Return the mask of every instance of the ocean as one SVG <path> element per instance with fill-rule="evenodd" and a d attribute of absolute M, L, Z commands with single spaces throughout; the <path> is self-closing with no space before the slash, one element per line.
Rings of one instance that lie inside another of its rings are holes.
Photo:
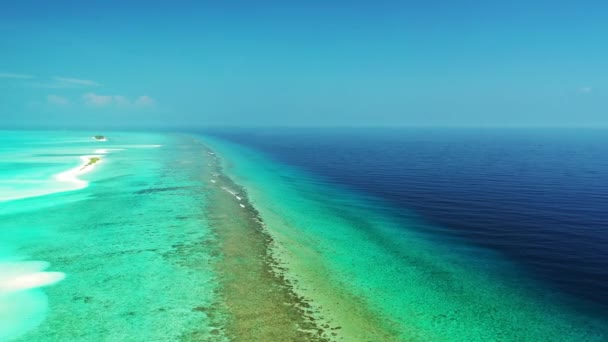
<path fill-rule="evenodd" d="M 604 130 L 584 129 L 456 129 L 403 128 L 399 129 L 301 129 L 215 130 L 206 133 L 233 144 L 235 150 L 248 150 L 248 157 L 235 161 L 232 167 L 247 189 L 260 197 L 256 206 L 282 222 L 274 227 L 280 231 L 292 227 L 295 240 L 303 240 L 298 233 L 312 240 L 338 287 L 350 288 L 357 299 L 378 310 L 374 315 L 418 331 L 423 340 L 522 340 L 599 341 L 607 339 L 608 305 L 608 158 L 608 136 Z"/>
<path fill-rule="evenodd" d="M 606 193 L 608 136 L 600 129 L 285 129 L 233 129 L 170 133 L 3 131 L 0 141 L 0 340 L 36 341 L 275 340 L 306 341 L 608 341 L 608 197 Z M 102 160 L 86 172 L 80 172 L 92 156 Z M 109 141 L 95 141 L 91 136 L 104 133 Z"/>
<path fill-rule="evenodd" d="M 321 178 L 329 185 L 334 185 L 389 202 L 397 217 L 414 211 L 425 224 L 424 231 L 447 238 L 463 238 L 466 242 L 499 252 L 551 286 L 594 304 L 599 304 L 598 309 L 608 310 L 608 156 L 608 131 L 593 129 L 404 129 L 280 130 L 224 132 L 219 136 L 249 147 L 258 149 L 277 161 L 303 169 Z"/>

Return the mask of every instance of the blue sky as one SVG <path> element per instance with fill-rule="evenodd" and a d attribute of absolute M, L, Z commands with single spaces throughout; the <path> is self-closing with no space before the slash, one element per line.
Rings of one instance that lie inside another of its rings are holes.
<path fill-rule="evenodd" d="M 97 126 L 168 126 L 247 125 L 295 126 L 392 125 L 608 125 L 608 1 L 323 1 L 146 1 L 3 1 L 0 16 L 0 125 Z"/>

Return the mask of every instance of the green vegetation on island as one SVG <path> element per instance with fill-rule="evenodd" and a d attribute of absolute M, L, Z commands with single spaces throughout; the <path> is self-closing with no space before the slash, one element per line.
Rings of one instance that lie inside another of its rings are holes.
<path fill-rule="evenodd" d="M 93 137 L 97 140 L 106 140 L 106 137 L 102 135 L 96 135 Z"/>
<path fill-rule="evenodd" d="M 89 157 L 89 162 L 82 167 L 81 169 L 83 169 L 96 163 L 102 160 L 98 157 L 91 157 L 90 159 Z"/>

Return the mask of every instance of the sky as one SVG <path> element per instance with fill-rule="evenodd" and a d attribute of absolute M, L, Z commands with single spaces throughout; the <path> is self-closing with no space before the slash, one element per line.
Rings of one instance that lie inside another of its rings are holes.
<path fill-rule="evenodd" d="M 83 127 L 87 126 L 130 127 L 287 126 L 528 126 L 549 125 L 572 126 L 608 126 L 608 1 L 536 1 L 532 0 L 490 1 L 356 1 L 231 1 L 57 1 L 3 0 L 0 9 L 0 127 Z"/>

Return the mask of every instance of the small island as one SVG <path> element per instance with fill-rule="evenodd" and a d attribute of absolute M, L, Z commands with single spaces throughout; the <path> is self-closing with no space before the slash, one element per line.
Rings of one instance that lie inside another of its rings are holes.
<path fill-rule="evenodd" d="M 98 141 L 107 141 L 107 138 L 105 136 L 101 135 L 95 135 L 93 138 Z"/>
<path fill-rule="evenodd" d="M 90 157 L 88 163 L 82 166 L 81 170 L 82 170 L 102 160 L 98 157 Z"/>

